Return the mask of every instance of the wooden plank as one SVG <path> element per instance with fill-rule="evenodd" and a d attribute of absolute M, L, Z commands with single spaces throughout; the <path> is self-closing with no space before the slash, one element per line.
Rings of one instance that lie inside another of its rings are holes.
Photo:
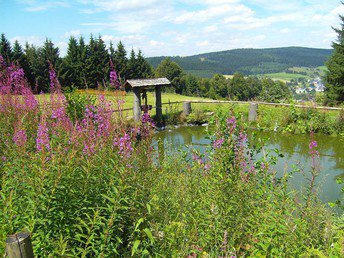
<path fill-rule="evenodd" d="M 171 82 L 166 78 L 157 78 L 155 79 L 143 79 L 127 80 L 124 86 L 129 86 L 133 88 L 138 87 L 151 87 L 166 86 L 170 86 L 171 84 Z"/>

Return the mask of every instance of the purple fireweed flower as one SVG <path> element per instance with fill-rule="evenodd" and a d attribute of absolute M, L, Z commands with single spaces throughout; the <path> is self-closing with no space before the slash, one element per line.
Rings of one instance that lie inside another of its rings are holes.
<path fill-rule="evenodd" d="M 204 166 L 204 170 L 208 171 L 209 169 L 210 171 L 211 165 L 208 163 L 206 163 Z"/>
<path fill-rule="evenodd" d="M 312 150 L 312 149 L 317 147 L 318 145 L 316 141 L 311 141 L 309 145 L 309 149 Z"/>
<path fill-rule="evenodd" d="M 225 140 L 224 138 L 222 138 L 215 140 L 213 143 L 213 148 L 216 149 L 220 148 L 223 144 Z"/>
<path fill-rule="evenodd" d="M 27 141 L 27 137 L 26 130 L 22 129 L 17 131 L 16 131 L 13 136 L 12 139 L 13 141 L 16 145 L 21 147 L 24 146 Z"/>
<path fill-rule="evenodd" d="M 134 150 L 132 146 L 131 138 L 129 134 L 125 133 L 123 137 L 117 138 L 114 139 L 113 144 L 115 146 L 119 148 L 118 154 L 122 157 L 126 158 L 130 158 Z"/>
<path fill-rule="evenodd" d="M 38 151 L 42 151 L 43 149 L 50 150 L 49 131 L 49 130 L 45 121 L 40 123 L 39 122 L 38 128 L 36 142 L 36 147 Z"/>
<path fill-rule="evenodd" d="M 235 130 L 236 126 L 236 120 L 234 116 L 230 117 L 232 118 L 228 118 L 226 122 L 227 122 L 227 127 L 230 131 L 231 133 Z"/>
<path fill-rule="evenodd" d="M 55 71 L 52 64 L 50 62 L 49 69 L 50 86 L 50 92 L 53 93 L 60 93 L 60 91 L 61 87 L 59 82 Z"/>
<path fill-rule="evenodd" d="M 83 151 L 84 155 L 90 156 L 95 153 L 95 146 L 94 144 L 90 144 L 90 145 L 86 143 L 84 143 L 84 146 Z"/>
<path fill-rule="evenodd" d="M 1 159 L 4 161 L 8 160 L 7 159 L 5 156 L 1 156 Z M 0 57 L 1 57 L 1 56 L 0 55 Z"/>
<path fill-rule="evenodd" d="M 114 66 L 112 61 L 110 58 L 110 84 L 113 88 L 118 89 L 120 88 L 121 84 L 120 84 L 118 76 L 114 68 Z"/>
<path fill-rule="evenodd" d="M 192 156 L 192 158 L 194 161 L 200 163 L 198 164 L 203 164 L 204 163 L 201 157 L 194 153 Z"/>

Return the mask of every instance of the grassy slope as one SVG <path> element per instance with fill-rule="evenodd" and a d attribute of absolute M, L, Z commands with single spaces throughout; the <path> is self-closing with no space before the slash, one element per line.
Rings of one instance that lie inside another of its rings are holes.
<path fill-rule="evenodd" d="M 272 79 L 274 80 L 291 81 L 289 80 L 300 78 L 311 79 L 311 77 L 305 75 L 299 74 L 293 74 L 282 72 L 278 73 L 274 73 L 261 75 L 258 77 L 267 77 Z"/>

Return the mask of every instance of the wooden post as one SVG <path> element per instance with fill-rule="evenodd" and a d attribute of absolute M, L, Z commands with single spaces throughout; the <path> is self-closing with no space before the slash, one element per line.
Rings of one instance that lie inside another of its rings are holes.
<path fill-rule="evenodd" d="M 139 121 L 141 120 L 141 103 L 140 92 L 139 88 L 133 88 L 134 98 L 133 109 L 134 121 L 138 122 Z"/>
<path fill-rule="evenodd" d="M 156 118 L 158 122 L 158 124 L 162 122 L 162 107 L 161 90 L 161 86 L 157 86 L 155 87 L 156 103 Z"/>
<path fill-rule="evenodd" d="M 6 256 L 4 257 L 13 258 L 32 258 L 34 257 L 32 245 L 29 233 L 19 233 L 15 235 L 8 236 L 6 240 Z"/>
<path fill-rule="evenodd" d="M 183 102 L 183 111 L 186 116 L 190 115 L 192 111 L 191 104 L 191 102 Z"/>
<path fill-rule="evenodd" d="M 252 122 L 257 120 L 258 112 L 257 114 L 258 108 L 258 104 L 256 103 L 250 103 L 249 110 L 249 116 L 248 118 L 249 122 Z"/>

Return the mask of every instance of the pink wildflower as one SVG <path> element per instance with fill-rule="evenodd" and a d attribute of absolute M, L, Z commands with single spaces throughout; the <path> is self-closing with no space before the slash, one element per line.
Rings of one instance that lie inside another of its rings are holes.
<path fill-rule="evenodd" d="M 43 122 L 42 122 L 38 125 L 38 129 L 36 141 L 36 147 L 38 151 L 42 151 L 43 149 L 50 150 L 49 132 L 49 130 L 45 121 Z"/>
<path fill-rule="evenodd" d="M 17 131 L 14 134 L 14 135 L 12 139 L 13 141 L 16 145 L 21 147 L 24 146 L 27 141 L 27 137 L 26 130 L 22 129 Z"/>

